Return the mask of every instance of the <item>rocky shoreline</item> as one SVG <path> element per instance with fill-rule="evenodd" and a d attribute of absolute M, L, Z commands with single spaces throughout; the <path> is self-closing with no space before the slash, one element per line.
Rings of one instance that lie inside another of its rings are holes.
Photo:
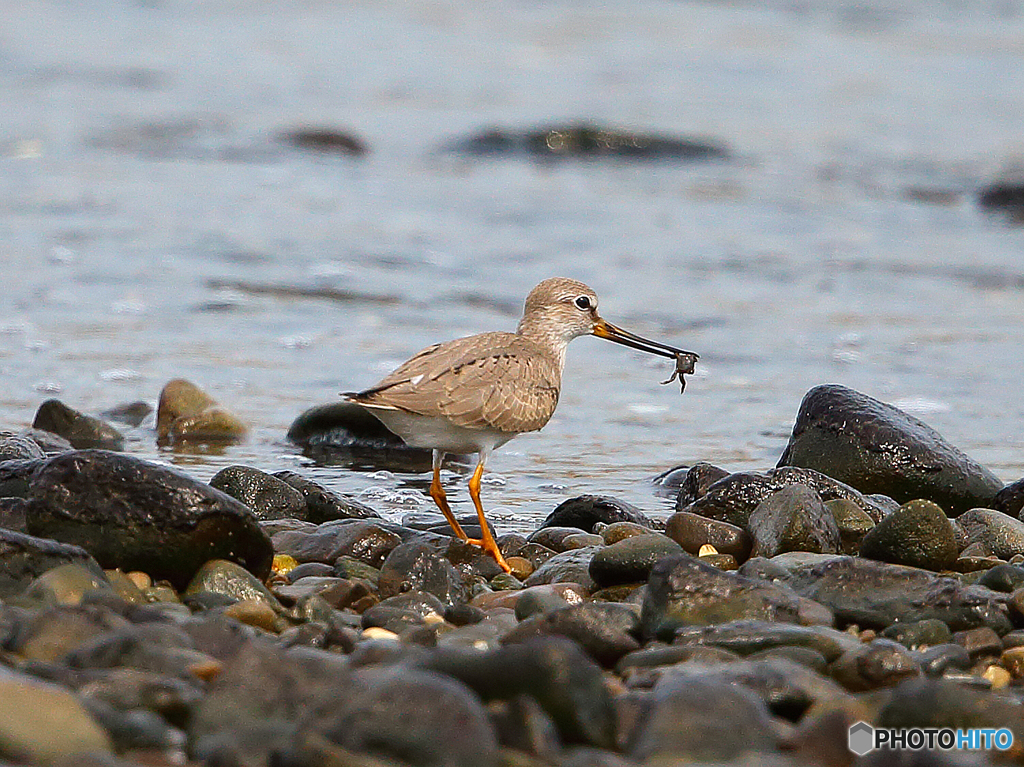
<path fill-rule="evenodd" d="M 562 502 L 533 534 L 498 537 L 513 573 L 503 574 L 489 556 L 450 537 L 442 518 L 413 527 L 398 525 L 296 473 L 228 466 L 207 483 L 122 452 L 124 439 L 109 421 L 142 418 L 147 407 L 136 404 L 94 419 L 53 400 L 40 407 L 32 430 L 0 433 L 0 758 L 6 764 L 77 765 L 476 766 L 737 764 L 750 765 L 1024 764 L 1024 480 L 1007 486 L 925 424 L 890 406 L 840 386 L 819 386 L 807 393 L 778 467 L 736 474 L 703 462 L 658 476 L 659 492 L 676 495 L 676 512 L 659 521 L 614 498 L 584 496 Z M 860 720 L 879 728 L 1005 728 L 1014 742 L 1007 749 L 851 753 L 849 727 Z M 156 438 L 164 442 L 240 440 L 246 426 L 189 382 L 173 381 L 160 397 Z M 288 435 L 309 450 L 400 451 L 405 448 L 347 406 L 329 405 L 299 416 Z"/>

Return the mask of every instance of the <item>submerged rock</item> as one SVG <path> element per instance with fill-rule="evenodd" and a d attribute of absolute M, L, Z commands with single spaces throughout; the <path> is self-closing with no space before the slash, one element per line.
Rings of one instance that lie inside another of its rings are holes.
<path fill-rule="evenodd" d="M 47 431 L 65 438 L 77 449 L 98 448 L 118 451 L 123 449 L 125 441 L 124 436 L 116 429 L 100 419 L 84 414 L 55 399 L 44 401 L 37 410 L 33 424 L 33 428 Z"/>
<path fill-rule="evenodd" d="M 261 520 L 288 518 L 301 518 L 306 508 L 305 498 L 300 492 L 280 479 L 252 467 L 237 465 L 232 465 L 222 469 L 210 479 L 210 486 L 227 494 L 244 504 Z"/>
<path fill-rule="evenodd" d="M 26 516 L 29 533 L 79 545 L 91 554 L 103 567 L 142 570 L 159 579 L 167 579 L 183 589 L 202 564 L 211 559 L 227 559 L 240 563 L 262 580 L 269 574 L 273 555 L 270 539 L 263 533 L 249 509 L 231 497 L 174 470 L 124 455 L 94 449 L 61 454 L 51 459 L 33 476 Z"/>
<path fill-rule="evenodd" d="M 274 472 L 273 476 L 283 481 L 301 493 L 305 501 L 306 507 L 303 519 L 317 524 L 342 519 L 364 519 L 379 518 L 380 516 L 375 510 L 351 498 L 338 495 L 316 482 L 291 471 Z"/>
<path fill-rule="evenodd" d="M 157 440 L 159 444 L 194 443 L 231 443 L 240 441 L 246 437 L 248 428 L 239 418 L 225 409 L 204 391 L 194 384 L 184 379 L 174 379 L 167 383 L 161 392 L 157 412 Z"/>
<path fill-rule="evenodd" d="M 843 386 L 823 385 L 810 390 L 803 398 L 790 440 L 779 462 L 779 466 L 803 467 L 821 472 L 864 493 L 881 493 L 901 502 L 922 498 L 936 502 L 952 517 L 970 508 L 990 506 L 1003 485 L 993 473 L 964 454 L 928 425 L 892 406 Z"/>

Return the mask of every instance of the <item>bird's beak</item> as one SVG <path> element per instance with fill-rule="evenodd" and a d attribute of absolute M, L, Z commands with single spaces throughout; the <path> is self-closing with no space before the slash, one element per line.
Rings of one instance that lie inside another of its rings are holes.
<path fill-rule="evenodd" d="M 669 358 L 679 359 L 681 354 L 696 360 L 700 355 L 647 339 L 624 330 L 599 317 L 594 320 L 592 335 L 605 339 L 649 353 Z"/>

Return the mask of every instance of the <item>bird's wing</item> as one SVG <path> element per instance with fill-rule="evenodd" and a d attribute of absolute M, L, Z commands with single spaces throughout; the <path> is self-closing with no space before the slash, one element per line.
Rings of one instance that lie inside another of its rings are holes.
<path fill-rule="evenodd" d="M 371 406 L 393 407 L 426 416 L 447 418 L 457 425 L 469 428 L 492 428 L 512 433 L 537 430 L 548 421 L 557 404 L 560 375 L 556 364 L 545 356 L 527 353 L 523 339 L 511 333 L 487 333 L 429 347 L 420 352 L 374 386 L 353 396 L 352 400 Z"/>

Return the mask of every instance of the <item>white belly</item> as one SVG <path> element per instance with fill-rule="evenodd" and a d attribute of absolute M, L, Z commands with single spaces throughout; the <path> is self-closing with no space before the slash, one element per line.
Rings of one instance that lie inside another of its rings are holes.
<path fill-rule="evenodd" d="M 443 417 L 430 417 L 410 413 L 401 410 L 373 407 L 365 408 L 376 417 L 391 431 L 412 447 L 438 449 L 446 452 L 466 454 L 470 453 L 489 452 L 511 440 L 516 434 L 490 429 L 471 429 L 455 425 Z"/>

